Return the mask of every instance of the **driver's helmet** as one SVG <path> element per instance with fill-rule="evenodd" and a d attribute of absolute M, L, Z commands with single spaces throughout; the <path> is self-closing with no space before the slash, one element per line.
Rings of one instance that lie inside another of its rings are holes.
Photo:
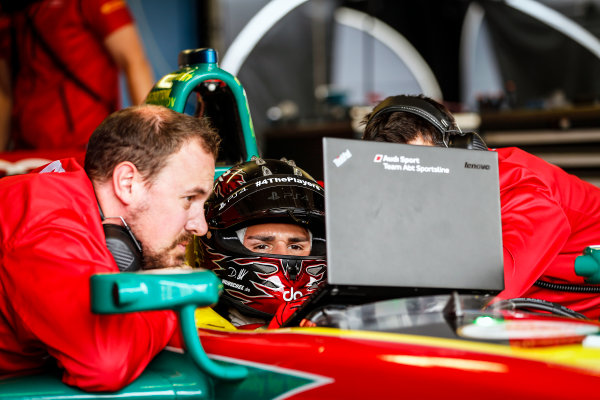
<path fill-rule="evenodd" d="M 199 263 L 202 267 L 213 270 L 222 280 L 224 290 L 221 300 L 248 316 L 270 319 L 282 304 L 293 301 L 297 305 L 307 299 L 325 279 L 326 270 L 324 224 L 324 190 L 311 176 L 295 165 L 293 161 L 268 159 L 253 157 L 251 161 L 240 163 L 234 166 L 218 178 L 206 206 L 206 218 L 209 228 L 207 235 L 200 239 Z M 272 222 L 295 224 L 305 227 L 309 230 L 312 240 L 310 256 L 294 256 L 256 253 L 246 248 L 237 233 L 240 229 L 252 225 Z"/>

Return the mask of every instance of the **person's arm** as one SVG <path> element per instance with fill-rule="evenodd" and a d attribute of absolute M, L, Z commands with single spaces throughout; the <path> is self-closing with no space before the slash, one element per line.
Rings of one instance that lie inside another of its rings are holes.
<path fill-rule="evenodd" d="M 564 212 L 558 203 L 553 199 L 548 190 L 534 178 L 531 177 L 523 180 L 501 194 L 501 210 L 504 256 L 505 289 L 499 296 L 507 299 L 521 296 L 541 277 L 563 248 L 571 232 L 570 224 Z"/>
<path fill-rule="evenodd" d="M 133 24 L 128 24 L 116 30 L 106 37 L 104 41 L 105 46 L 118 66 L 120 70 L 124 72 L 130 97 L 131 103 L 135 105 L 142 104 L 154 83 L 151 67 L 146 57 L 141 40 Z"/>
<path fill-rule="evenodd" d="M 0 152 L 8 150 L 7 149 L 10 136 L 11 121 L 12 101 L 11 72 L 7 59 L 0 58 Z"/>
<path fill-rule="evenodd" d="M 103 272 L 115 272 L 116 268 L 99 232 L 92 233 L 93 226 L 89 228 L 75 215 L 69 215 L 63 210 L 62 214 L 44 224 L 31 230 L 21 237 L 11 238 L 8 251 L 4 252 L 1 262 L 0 278 L 6 289 L 6 296 L 11 299 L 14 315 L 11 321 L 18 321 L 17 331 L 27 332 L 29 336 L 36 337 L 64 370 L 63 382 L 88 391 L 112 391 L 120 389 L 138 377 L 152 359 L 168 342 L 176 328 L 176 318 L 173 312 L 168 311 L 107 315 L 96 315 L 91 312 L 89 281 L 91 274 Z"/>
<path fill-rule="evenodd" d="M 10 139 L 11 123 L 11 114 L 13 103 L 11 68 L 11 59 L 14 55 L 11 50 L 14 45 L 12 36 L 11 23 L 11 18 L 0 9 L 0 152 L 6 151 Z"/>

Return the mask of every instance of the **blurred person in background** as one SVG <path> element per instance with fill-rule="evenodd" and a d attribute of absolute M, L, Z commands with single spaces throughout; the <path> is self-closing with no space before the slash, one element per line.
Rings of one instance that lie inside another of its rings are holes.
<path fill-rule="evenodd" d="M 84 149 L 91 134 L 104 118 L 120 107 L 119 90 L 119 71 L 124 72 L 132 104 L 141 104 L 153 84 L 152 70 L 146 58 L 141 41 L 125 1 L 121 0 L 30 0 L 21 1 L 0 0 L 0 151 L 13 150 Z"/>

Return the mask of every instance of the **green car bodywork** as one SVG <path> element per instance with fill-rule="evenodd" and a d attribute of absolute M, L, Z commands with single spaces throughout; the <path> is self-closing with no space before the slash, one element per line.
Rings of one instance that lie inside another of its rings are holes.
<path fill-rule="evenodd" d="M 224 132 L 227 130 L 216 127 L 223 140 L 222 149 L 233 150 L 236 156 L 240 156 L 239 161 L 248 161 L 253 156 L 259 156 L 252 120 L 245 91 L 239 80 L 234 76 L 218 67 L 216 52 L 208 47 L 203 49 L 181 51 L 179 58 L 179 65 L 180 69 L 161 78 L 152 89 L 146 99 L 146 103 L 151 104 L 162 105 L 182 113 L 186 110 L 186 105 L 191 96 L 197 93 L 202 84 L 206 82 L 217 82 L 225 87 L 227 96 L 233 97 L 233 104 L 226 118 L 237 121 L 231 129 L 236 132 Z M 218 162 L 215 171 L 215 179 L 232 166 Z"/>

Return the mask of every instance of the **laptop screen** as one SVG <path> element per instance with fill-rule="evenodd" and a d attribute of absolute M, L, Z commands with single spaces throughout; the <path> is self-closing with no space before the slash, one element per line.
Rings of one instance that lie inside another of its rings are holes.
<path fill-rule="evenodd" d="M 498 292 L 504 288 L 497 153 L 491 152 L 341 139 L 325 138 L 323 142 L 327 246 L 328 284 L 343 286 L 353 285 L 390 288 L 394 287 Z"/>

